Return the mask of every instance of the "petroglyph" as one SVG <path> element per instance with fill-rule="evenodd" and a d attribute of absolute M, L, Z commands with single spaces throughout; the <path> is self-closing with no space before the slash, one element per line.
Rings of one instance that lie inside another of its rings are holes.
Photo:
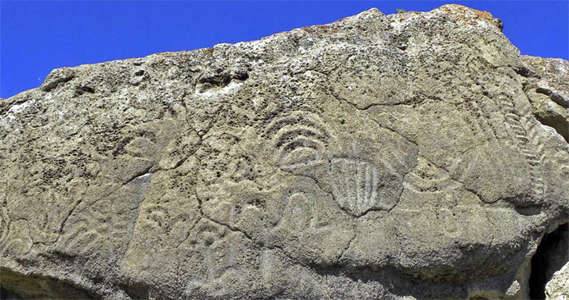
<path fill-rule="evenodd" d="M 272 120 L 264 131 L 264 136 L 271 137 L 273 147 L 276 149 L 275 160 L 279 168 L 292 174 L 306 176 L 314 179 L 320 188 L 332 194 L 339 208 L 352 215 L 358 217 L 371 210 L 389 210 L 397 203 L 399 195 L 402 189 L 403 175 L 415 162 L 412 157 L 416 155 L 413 144 L 404 137 L 384 128 L 380 128 L 382 139 L 349 136 L 339 132 L 334 137 L 330 134 L 320 116 L 313 112 L 299 111 L 294 111 Z M 363 127 L 374 128 L 378 128 L 376 123 L 372 122 Z"/>
<path fill-rule="evenodd" d="M 511 134 L 517 143 L 517 147 L 530 167 L 530 172 L 532 188 L 535 197 L 537 201 L 542 201 L 544 196 L 546 187 L 544 183 L 542 163 L 544 158 L 543 143 L 540 143 L 538 130 L 539 124 L 531 114 L 531 108 L 530 104 L 526 98 L 522 99 L 514 99 L 514 101 L 503 96 L 499 96 L 498 101 L 500 105 Z M 518 107 L 514 107 L 515 103 Z"/>
<path fill-rule="evenodd" d="M 167 210 L 163 207 L 157 205 L 145 208 L 144 209 L 144 213 L 142 214 L 147 221 L 146 223 L 150 226 L 154 227 L 165 233 L 167 233 L 169 230 L 171 220 Z"/>
<path fill-rule="evenodd" d="M 451 178 L 450 174 L 440 168 L 437 167 L 427 161 L 423 158 L 419 156 L 417 167 L 411 172 L 406 175 L 404 185 L 408 189 L 414 192 L 421 193 L 430 192 L 430 193 L 454 191 L 462 185 Z"/>
<path fill-rule="evenodd" d="M 110 202 L 106 201 L 101 201 L 89 207 L 73 217 L 72 218 L 71 222 L 66 223 L 66 228 L 64 228 L 63 239 L 62 241 L 67 249 L 77 249 L 77 253 L 85 253 L 97 248 L 104 246 L 101 243 L 105 240 L 104 236 L 109 235 L 113 229 L 111 222 L 112 217 L 109 213 L 110 209 L 108 209 Z"/>
<path fill-rule="evenodd" d="M 377 168 L 373 163 L 366 161 L 350 158 L 332 158 L 330 168 L 330 175 L 332 190 L 336 200 L 341 207 L 346 210 L 355 215 L 360 215 L 373 208 L 381 207 L 381 203 L 377 191 L 379 185 L 378 178 L 379 174 Z"/>
<path fill-rule="evenodd" d="M 325 149 L 329 139 L 329 135 L 326 129 L 322 126 L 322 122 L 316 114 L 304 111 L 295 111 L 291 113 L 273 120 L 266 128 L 265 135 L 272 138 L 273 144 L 277 151 L 277 157 L 279 166 L 284 169 L 292 169 L 312 166 L 324 163 Z"/>
<path fill-rule="evenodd" d="M 13 255 L 24 255 L 28 253 L 31 249 L 33 245 L 33 239 L 30 230 L 29 221 L 23 219 L 19 219 L 10 222 L 7 230 L 9 230 L 6 234 L 3 241 L 0 245 L 0 254 L 7 253 Z"/>

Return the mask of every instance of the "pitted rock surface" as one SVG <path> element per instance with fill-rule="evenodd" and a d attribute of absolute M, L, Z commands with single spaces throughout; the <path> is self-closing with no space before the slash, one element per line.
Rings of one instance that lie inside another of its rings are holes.
<path fill-rule="evenodd" d="M 549 281 L 546 287 L 546 291 L 547 299 L 564 300 L 569 299 L 569 264 L 566 264 L 561 270 L 556 272 L 553 276 L 551 281 Z"/>
<path fill-rule="evenodd" d="M 528 264 L 543 235 L 569 220 L 569 172 L 568 61 L 523 57 L 501 32 L 501 22 L 487 13 L 456 5 L 447 5 L 429 12 L 384 15 L 375 8 L 330 24 L 306 27 L 266 37 L 258 41 L 217 45 L 211 48 L 53 70 L 40 87 L 0 101 L 0 241 L 0 282 L 4 295 L 30 297 L 116 299 L 238 299 L 242 298 L 381 299 L 528 299 Z"/>

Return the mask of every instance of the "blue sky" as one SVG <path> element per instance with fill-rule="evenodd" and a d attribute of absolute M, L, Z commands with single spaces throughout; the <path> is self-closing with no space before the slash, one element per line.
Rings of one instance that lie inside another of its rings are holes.
<path fill-rule="evenodd" d="M 49 72 L 54 68 L 101 62 L 111 60 L 145 56 L 156 52 L 189 50 L 211 46 L 218 43 L 254 40 L 264 36 L 302 26 L 327 23 L 375 7 L 385 13 L 394 13 L 398 7 L 405 10 L 427 11 L 447 3 L 456 3 L 491 12 L 494 16 L 502 19 L 505 25 L 504 33 L 524 54 L 547 57 L 558 57 L 569 59 L 569 0 L 549 1 L 353 1 L 119 1 L 32 1 L 0 0 L 0 97 L 6 98 L 27 89 L 39 86 Z"/>

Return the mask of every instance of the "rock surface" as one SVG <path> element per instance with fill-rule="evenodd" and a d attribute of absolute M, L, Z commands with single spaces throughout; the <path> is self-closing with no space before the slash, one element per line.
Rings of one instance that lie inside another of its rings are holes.
<path fill-rule="evenodd" d="M 430 12 L 387 15 L 373 9 L 328 25 L 304 27 L 251 42 L 217 45 L 211 48 L 53 70 L 40 87 L 0 101 L 0 239 L 0 283 L 4 297 L 29 297 L 116 299 L 302 298 L 321 299 L 527 299 L 530 294 L 530 262 L 544 234 L 569 221 L 568 61 L 523 57 L 501 32 L 501 22 L 487 13 L 456 5 L 446 5 Z"/>
<path fill-rule="evenodd" d="M 552 280 L 548 283 L 546 287 L 546 291 L 547 299 L 558 300 L 569 300 L 569 264 L 566 264 L 561 270 L 556 272 L 553 276 Z"/>

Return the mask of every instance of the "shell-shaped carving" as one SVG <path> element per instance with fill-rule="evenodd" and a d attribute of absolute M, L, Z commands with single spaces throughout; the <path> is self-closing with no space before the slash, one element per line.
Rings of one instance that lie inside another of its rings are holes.
<path fill-rule="evenodd" d="M 349 158 L 332 158 L 330 168 L 330 182 L 335 199 L 342 208 L 353 215 L 359 216 L 371 209 L 377 206 L 379 200 L 378 195 L 379 176 L 377 167 L 371 162 L 359 159 Z"/>

